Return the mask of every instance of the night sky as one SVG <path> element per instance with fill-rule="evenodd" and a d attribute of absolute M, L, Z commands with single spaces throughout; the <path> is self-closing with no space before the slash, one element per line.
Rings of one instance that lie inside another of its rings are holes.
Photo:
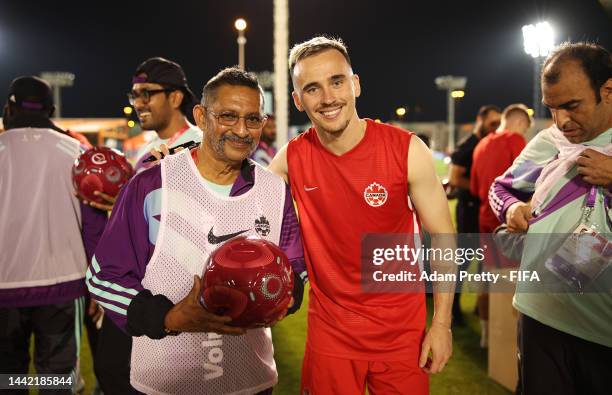
<path fill-rule="evenodd" d="M 290 46 L 320 33 L 342 37 L 348 45 L 354 70 L 361 77 L 362 95 L 357 104 L 360 116 L 389 120 L 398 106 L 409 106 L 407 120 L 429 121 L 445 119 L 446 103 L 444 93 L 437 90 L 433 81 L 436 76 L 450 74 L 467 76 L 466 97 L 458 104 L 457 117 L 460 122 L 470 121 L 481 104 L 492 103 L 502 106 L 515 102 L 525 102 L 531 106 L 533 69 L 532 59 L 523 52 L 521 25 L 547 19 L 557 32 L 557 42 L 565 40 L 591 40 L 612 49 L 612 20 L 596 0 L 439 1 L 376 0 L 372 1 L 290 0 Z M 192 89 L 199 94 L 204 83 L 221 68 L 237 63 L 236 33 L 233 27 L 234 18 L 243 17 L 248 20 L 246 54 L 247 69 L 253 71 L 272 70 L 273 39 L 272 0 L 182 1 L 94 1 L 24 1 L 0 0 L 0 93 L 4 99 L 9 82 L 16 76 L 50 70 L 70 71 L 76 74 L 75 87 L 63 90 L 63 115 L 67 117 L 121 117 L 132 74 L 139 63 L 150 56 L 162 56 L 177 61 L 184 67 Z M 301 124 L 307 120 L 292 107 L 291 124 Z M 416 105 L 422 109 L 420 113 L 413 112 Z"/>

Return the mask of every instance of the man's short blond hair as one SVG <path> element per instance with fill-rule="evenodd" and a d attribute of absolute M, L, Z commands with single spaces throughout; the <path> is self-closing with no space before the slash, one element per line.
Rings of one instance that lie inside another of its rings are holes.
<path fill-rule="evenodd" d="M 296 64 L 301 60 L 310 56 L 312 56 L 327 50 L 334 49 L 340 52 L 344 56 L 350 67 L 351 63 L 346 46 L 340 38 L 331 38 L 323 36 L 318 36 L 304 42 L 297 44 L 291 49 L 288 63 L 290 72 L 292 75 Z"/>
<path fill-rule="evenodd" d="M 529 127 L 532 127 L 534 122 L 532 117 L 530 114 L 527 106 L 521 103 L 515 103 L 517 104 L 512 104 L 506 107 L 503 111 L 502 115 L 502 119 L 508 119 L 517 116 L 523 116 L 528 120 Z"/>

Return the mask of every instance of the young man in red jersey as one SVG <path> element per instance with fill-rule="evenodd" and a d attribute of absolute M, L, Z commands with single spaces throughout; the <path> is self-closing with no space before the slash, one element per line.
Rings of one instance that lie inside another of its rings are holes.
<path fill-rule="evenodd" d="M 473 164 L 471 168 L 470 183 L 470 191 L 473 196 L 477 196 L 480 200 L 479 215 L 479 232 L 484 233 L 492 233 L 501 223 L 492 211 L 488 200 L 489 190 L 495 179 L 506 171 L 512 164 L 526 145 L 525 134 L 533 124 L 533 120 L 524 104 L 513 104 L 506 107 L 503 112 L 499 128 L 482 139 L 476 147 L 473 154 Z"/>
<path fill-rule="evenodd" d="M 356 109 L 356 99 L 361 93 L 359 77 L 353 72 L 346 48 L 340 40 L 317 37 L 293 47 L 288 61 L 294 88 L 293 97 L 296 108 L 307 113 L 313 127 L 283 147 L 269 167 L 289 182 L 298 208 L 311 287 L 309 305 L 307 343 L 302 372 L 302 394 L 364 394 L 366 385 L 370 393 L 395 393 L 428 394 L 428 373 L 440 372 L 452 354 L 451 316 L 452 292 L 434 292 L 435 311 L 429 331 L 425 326 L 425 298 L 423 293 L 366 293 L 361 290 L 360 242 L 363 233 L 419 233 L 421 222 L 433 235 L 454 233 L 445 194 L 436 176 L 430 150 L 413 134 L 395 127 L 359 118 Z M 431 352 L 431 365 L 426 363 Z"/>

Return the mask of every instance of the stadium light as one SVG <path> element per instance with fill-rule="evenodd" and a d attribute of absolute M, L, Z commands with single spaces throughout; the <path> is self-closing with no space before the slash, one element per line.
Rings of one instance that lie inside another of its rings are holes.
<path fill-rule="evenodd" d="M 435 84 L 439 90 L 445 90 L 447 93 L 447 111 L 448 133 L 448 141 L 447 148 L 448 152 L 454 151 L 455 147 L 455 98 L 452 93 L 460 91 L 465 95 L 464 89 L 467 82 L 467 77 L 447 75 L 438 77 L 435 80 Z"/>
<path fill-rule="evenodd" d="M 533 58 L 534 62 L 533 91 L 533 101 L 534 117 L 538 118 L 542 116 L 543 110 L 541 103 L 541 94 L 540 79 L 542 58 L 548 55 L 555 48 L 554 39 L 555 35 L 552 26 L 546 21 L 538 23 L 526 25 L 522 27 L 524 46 L 524 51 Z"/>
<path fill-rule="evenodd" d="M 133 112 L 133 110 L 131 106 L 127 106 L 123 108 L 123 111 L 125 115 L 131 115 Z"/>
<path fill-rule="evenodd" d="M 454 90 L 452 91 L 451 92 L 451 97 L 455 98 L 456 99 L 463 98 L 465 95 L 465 91 L 461 90 Z"/>
<path fill-rule="evenodd" d="M 129 128 L 133 128 L 135 126 L 135 122 L 133 120 L 129 120 L 127 123 L 127 124 Z"/>
<path fill-rule="evenodd" d="M 401 118 L 402 117 L 406 114 L 406 108 L 402 107 L 400 107 L 396 109 L 396 115 Z"/>
<path fill-rule="evenodd" d="M 247 26 L 247 22 L 243 18 L 239 18 L 235 20 L 234 26 L 238 32 L 238 36 L 237 40 L 239 53 L 238 54 L 239 61 L 238 62 L 240 69 L 245 70 L 245 48 L 246 40 L 244 32 L 245 32 Z"/>
<path fill-rule="evenodd" d="M 235 22 L 234 27 L 239 31 L 243 31 L 246 29 L 247 25 L 246 21 L 242 18 L 238 18 Z"/>
<path fill-rule="evenodd" d="M 523 26 L 522 30 L 524 42 L 524 49 L 526 54 L 530 55 L 534 58 L 543 57 L 547 56 L 551 52 L 554 47 L 554 32 L 551 26 L 548 22 L 544 21 L 536 24 L 535 25 L 531 24 Z"/>

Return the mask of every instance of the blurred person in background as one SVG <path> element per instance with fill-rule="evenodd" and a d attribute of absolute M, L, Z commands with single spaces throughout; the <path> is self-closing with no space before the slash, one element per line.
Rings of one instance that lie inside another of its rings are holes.
<path fill-rule="evenodd" d="M 259 143 L 251 156 L 251 158 L 266 168 L 275 156 L 277 151 L 275 144 L 277 131 L 276 130 L 276 122 L 274 114 L 267 114 L 267 121 L 263 129 Z"/>
<path fill-rule="evenodd" d="M 454 189 L 453 195 L 457 197 L 456 214 L 457 233 L 463 248 L 476 248 L 478 241 L 476 237 L 468 236 L 461 236 L 461 234 L 473 234 L 478 233 L 479 229 L 478 215 L 479 211 L 479 199 L 470 193 L 470 177 L 474 150 L 481 139 L 498 128 L 501 118 L 501 109 L 494 105 L 484 105 L 479 109 L 472 134 L 462 141 L 451 155 L 451 161 L 449 177 L 449 183 Z M 458 283 L 456 288 L 457 296 L 454 300 L 453 307 L 453 322 L 458 325 L 463 325 L 463 317 L 460 306 L 460 299 L 461 283 Z M 458 270 L 464 270 L 469 263 L 465 263 Z"/>
<path fill-rule="evenodd" d="M 203 132 L 193 124 L 189 123 L 188 119 L 197 100 L 188 85 L 186 77 L 181 66 L 175 62 L 159 57 L 155 57 L 147 60 L 138 66 L 132 80 L 132 88 L 128 95 L 130 103 L 134 108 L 143 130 L 154 130 L 158 136 L 141 147 L 138 152 L 135 167 L 137 173 L 153 165 L 141 161 L 149 156 L 151 150 L 163 144 L 170 148 L 190 141 L 201 142 Z"/>
<path fill-rule="evenodd" d="M 488 197 L 489 190 L 495 179 L 507 170 L 526 145 L 525 134 L 532 125 L 533 121 L 524 104 L 512 104 L 504 109 L 501 118 L 501 123 L 496 131 L 488 134 L 480 140 L 474 150 L 470 181 L 470 193 L 479 199 L 479 233 L 492 233 L 501 223 L 490 208 Z M 478 306 L 481 325 L 481 335 L 480 346 L 484 348 L 488 347 L 488 309 L 489 301 L 488 292 L 481 291 L 478 296 Z M 484 261 L 489 263 L 498 262 L 503 258 L 489 255 Z"/>
<path fill-rule="evenodd" d="M 34 363 L 37 373 L 71 374 L 77 366 L 87 290 L 84 282 L 86 267 L 106 224 L 106 212 L 79 203 L 73 192 L 71 167 L 84 149 L 78 141 L 56 126 L 50 119 L 54 111 L 51 87 L 38 77 L 30 76 L 16 78 L 11 84 L 3 118 L 6 131 L 0 135 L 0 185 L 2 192 L 0 203 L 0 245 L 2 249 L 2 264 L 0 268 L 0 361 L 0 373 L 28 373 L 30 336 L 34 334 Z M 87 310 L 96 321 L 101 312 L 93 302 Z"/>

